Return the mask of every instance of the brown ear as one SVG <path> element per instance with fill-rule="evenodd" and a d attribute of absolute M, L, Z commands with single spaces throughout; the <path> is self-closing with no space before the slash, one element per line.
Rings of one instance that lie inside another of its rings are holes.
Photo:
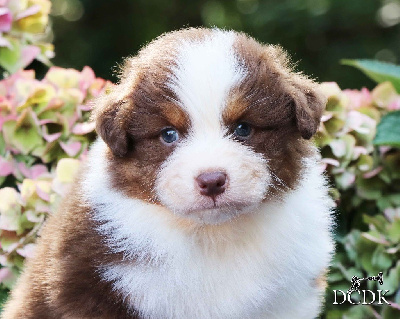
<path fill-rule="evenodd" d="M 319 89 L 318 84 L 302 76 L 298 76 L 297 81 L 293 83 L 293 85 L 290 94 L 293 100 L 295 110 L 297 127 L 301 135 L 305 139 L 310 139 L 315 134 L 318 129 L 322 115 L 326 105 L 326 98 Z"/>
<path fill-rule="evenodd" d="M 109 96 L 105 95 L 97 99 L 94 110 L 92 112 L 92 117 L 96 124 L 96 130 L 100 137 L 104 140 L 115 156 L 122 157 L 126 155 L 128 151 L 129 143 L 128 136 L 125 125 L 126 121 L 125 111 L 126 107 L 126 101 L 113 101 L 113 93 Z"/>
<path fill-rule="evenodd" d="M 273 72 L 281 77 L 281 83 L 290 96 L 292 100 L 294 108 L 297 128 L 301 135 L 305 139 L 310 139 L 316 132 L 319 126 L 321 117 L 325 108 L 327 99 L 321 91 L 319 85 L 315 82 L 300 73 L 293 72 L 293 66 L 286 52 L 281 47 L 268 45 L 266 48 L 264 58 L 272 62 L 273 68 Z"/>
<path fill-rule="evenodd" d="M 105 92 L 94 101 L 94 107 L 92 113 L 92 118 L 96 123 L 96 131 L 109 147 L 114 155 L 118 157 L 122 157 L 126 155 L 132 146 L 131 139 L 127 133 L 129 120 L 134 104 L 133 99 L 136 86 L 140 78 L 138 76 L 140 68 L 137 57 L 126 59 L 121 68 L 119 76 L 120 78 L 120 83 L 114 86 L 107 92 Z"/>

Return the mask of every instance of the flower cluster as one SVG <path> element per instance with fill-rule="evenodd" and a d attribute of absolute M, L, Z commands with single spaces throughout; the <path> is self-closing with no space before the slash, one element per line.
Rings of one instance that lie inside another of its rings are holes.
<path fill-rule="evenodd" d="M 389 81 L 378 85 L 371 93 L 365 88 L 360 91 L 354 90 L 340 90 L 336 83 L 324 83 L 323 87 L 329 98 L 319 131 L 316 136 L 316 141 L 321 151 L 324 167 L 332 178 L 335 186 L 342 193 L 354 191 L 355 195 L 345 210 L 349 213 L 355 208 L 359 207 L 365 201 L 374 201 L 378 210 L 375 212 L 382 212 L 386 209 L 400 205 L 400 201 L 393 199 L 393 195 L 400 191 L 395 187 L 400 177 L 400 153 L 398 149 L 384 146 L 378 147 L 373 144 L 377 126 L 382 116 L 391 111 L 400 109 L 400 96 Z"/>
<path fill-rule="evenodd" d="M 80 72 L 75 70 L 52 67 L 42 81 L 36 80 L 34 71 L 20 71 L 0 82 L 0 188 L 0 233 L 0 282 L 8 286 L 12 284 L 16 274 L 21 269 L 23 259 L 31 253 L 36 235 L 46 215 L 56 210 L 57 205 L 73 178 L 81 159 L 85 157 L 89 143 L 95 138 L 94 124 L 89 121 L 90 109 L 88 102 L 108 87 L 110 83 L 95 76 L 91 68 L 86 67 Z"/>
<path fill-rule="evenodd" d="M 50 0 L 0 0 L 0 66 L 8 72 L 13 73 L 28 66 L 35 58 L 46 64 L 49 64 L 49 59 L 54 56 L 54 49 L 52 44 L 45 41 L 46 35 L 48 31 L 48 17 L 50 12 L 51 4 Z"/>
<path fill-rule="evenodd" d="M 328 298 L 326 312 L 329 318 L 370 318 L 381 317 L 380 313 L 385 315 L 381 318 L 398 318 L 398 312 L 392 307 L 399 307 L 400 299 L 400 148 L 374 145 L 377 125 L 385 114 L 400 109 L 400 95 L 389 81 L 380 84 L 373 90 L 340 90 L 336 83 L 324 83 L 323 87 L 329 97 L 328 102 L 316 140 L 321 151 L 323 165 L 330 180 L 338 207 L 337 220 L 337 252 L 328 278 L 330 285 L 328 293 L 335 289 L 347 290 L 353 276 L 365 277 L 382 271 L 384 275 L 384 285 L 378 289 L 389 290 L 387 299 L 392 301 L 392 306 L 385 306 L 380 309 L 370 307 L 351 307 L 338 309 L 331 306 L 333 301 Z M 375 284 L 371 282 L 369 288 Z"/>

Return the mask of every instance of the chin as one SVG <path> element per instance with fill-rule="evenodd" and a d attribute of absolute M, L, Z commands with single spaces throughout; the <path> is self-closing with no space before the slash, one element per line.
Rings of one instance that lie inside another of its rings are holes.
<path fill-rule="evenodd" d="M 317 130 L 326 101 L 316 82 L 293 70 L 286 52 L 278 46 L 264 45 L 241 33 L 216 29 L 190 28 L 162 35 L 124 62 L 119 83 L 94 102 L 93 117 L 99 137 L 92 147 L 72 190 L 57 213 L 50 217 L 43 229 L 36 255 L 28 263 L 4 311 L 3 318 L 153 318 L 157 319 L 313 318 L 317 317 L 323 303 L 324 279 L 333 251 L 331 210 L 333 206 L 318 160 L 319 154 L 310 140 Z"/>
<path fill-rule="evenodd" d="M 231 221 L 236 219 L 243 214 L 247 214 L 253 212 L 257 210 L 257 204 L 249 205 L 251 204 L 245 205 L 241 203 L 236 204 L 232 203 L 229 205 L 222 206 L 215 203 L 215 206 L 194 208 L 190 210 L 186 211 L 175 211 L 175 214 L 183 218 L 187 218 L 191 220 L 196 223 L 207 225 L 216 225 Z"/>

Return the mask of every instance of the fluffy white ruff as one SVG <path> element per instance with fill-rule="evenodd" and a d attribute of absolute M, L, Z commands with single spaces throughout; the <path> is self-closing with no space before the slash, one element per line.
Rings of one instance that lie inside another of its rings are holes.
<path fill-rule="evenodd" d="M 270 318 L 313 318 L 319 313 L 321 291 L 316 287 L 314 281 L 328 265 L 333 246 L 330 234 L 330 211 L 332 203 L 327 194 L 327 189 L 316 163 L 308 163 L 301 184 L 296 191 L 287 194 L 281 202 L 264 203 L 255 211 L 219 225 L 193 226 L 184 222 L 165 208 L 127 197 L 110 187 L 105 154 L 106 145 L 99 139 L 94 145 L 89 155 L 88 166 L 84 181 L 84 193 L 95 211 L 94 218 L 103 224 L 98 230 L 108 238 L 108 244 L 112 250 L 124 252 L 126 260 L 103 266 L 100 270 L 104 279 L 113 282 L 115 289 L 122 292 L 129 304 L 140 312 L 144 318 L 160 319 L 193 318 L 199 319 Z"/>

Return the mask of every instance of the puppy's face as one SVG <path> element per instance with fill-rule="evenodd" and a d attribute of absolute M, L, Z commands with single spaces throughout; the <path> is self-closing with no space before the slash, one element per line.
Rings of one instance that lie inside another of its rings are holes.
<path fill-rule="evenodd" d="M 310 148 L 305 139 L 309 139 L 317 129 L 325 100 L 317 93 L 315 83 L 299 74 L 290 71 L 285 53 L 279 47 L 263 46 L 244 35 L 220 30 L 189 29 L 167 34 L 151 43 L 141 51 L 137 57 L 129 59 L 125 65 L 120 84 L 109 94 L 100 99 L 94 113 L 99 134 L 109 146 L 108 167 L 112 187 L 131 197 L 153 202 L 166 207 L 174 213 L 202 223 L 215 224 L 224 222 L 238 215 L 254 210 L 261 202 L 282 196 L 285 192 L 295 187 L 302 170 L 302 159 L 310 155 Z"/>

